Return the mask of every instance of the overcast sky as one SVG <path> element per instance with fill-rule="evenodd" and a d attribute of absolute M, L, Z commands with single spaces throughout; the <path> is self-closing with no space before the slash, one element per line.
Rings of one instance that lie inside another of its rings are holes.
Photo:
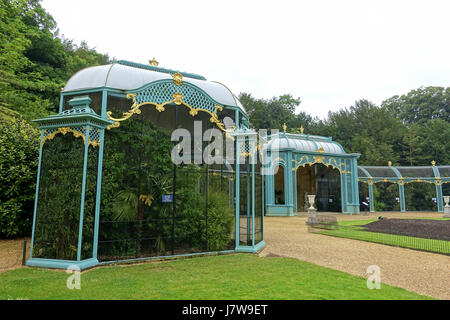
<path fill-rule="evenodd" d="M 365 98 L 379 104 L 385 99 L 397 94 L 403 94 L 421 86 L 450 86 L 450 1 L 342 1 L 243 1 L 196 1 L 162 0 L 156 1 L 126 0 L 45 0 L 41 3 L 56 19 L 61 34 L 77 43 L 85 39 L 90 46 L 115 58 L 144 63 L 154 57 L 160 62 L 160 66 L 203 75 L 208 79 L 224 83 L 236 93 L 249 92 L 255 97 L 268 98 L 286 93 L 302 98 L 300 109 L 314 116 L 325 117 L 328 111 L 350 106 L 358 99 Z"/>

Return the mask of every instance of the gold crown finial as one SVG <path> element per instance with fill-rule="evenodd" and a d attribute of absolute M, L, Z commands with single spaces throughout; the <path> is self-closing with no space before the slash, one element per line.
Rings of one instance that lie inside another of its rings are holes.
<path fill-rule="evenodd" d="M 154 56 L 153 59 L 149 61 L 149 64 L 152 66 L 158 66 L 159 64 L 159 63 L 155 58 Z"/>
<path fill-rule="evenodd" d="M 300 133 L 303 134 L 304 132 L 304 128 L 301 124 L 300 131 Z"/>
<path fill-rule="evenodd" d="M 432 166 L 435 166 L 436 165 L 436 161 L 434 160 L 432 161 L 431 162 Z"/>
<path fill-rule="evenodd" d="M 286 132 L 287 128 L 287 126 L 285 122 L 283 125 L 283 131 Z"/>
<path fill-rule="evenodd" d="M 388 161 L 388 166 L 392 166 L 392 161 Z"/>

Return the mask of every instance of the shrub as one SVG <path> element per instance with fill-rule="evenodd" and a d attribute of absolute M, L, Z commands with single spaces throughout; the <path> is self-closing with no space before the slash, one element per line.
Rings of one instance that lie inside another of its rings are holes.
<path fill-rule="evenodd" d="M 35 189 L 36 175 L 38 163 L 39 145 L 39 131 L 23 120 L 19 119 L 14 119 L 0 118 L 0 238 L 6 237 L 9 238 L 23 236 L 29 236 L 31 229 L 33 212 Z"/>

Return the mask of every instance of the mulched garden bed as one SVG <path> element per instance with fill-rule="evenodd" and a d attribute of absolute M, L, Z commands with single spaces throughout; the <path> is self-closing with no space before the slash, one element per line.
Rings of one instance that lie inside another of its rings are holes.
<path fill-rule="evenodd" d="M 363 230 L 373 232 L 422 238 L 429 239 L 443 240 L 450 241 L 450 220 L 406 219 L 389 219 L 385 220 L 381 220 L 373 222 L 363 226 Z"/>

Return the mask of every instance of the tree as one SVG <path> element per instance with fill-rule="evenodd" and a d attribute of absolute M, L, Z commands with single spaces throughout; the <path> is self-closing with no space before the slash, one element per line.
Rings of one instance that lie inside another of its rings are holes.
<path fill-rule="evenodd" d="M 296 121 L 295 110 L 301 103 L 300 98 L 295 98 L 289 94 L 282 95 L 279 97 L 274 97 L 268 100 L 266 99 L 256 99 L 251 96 L 251 94 L 245 93 L 240 93 L 239 99 L 247 112 L 251 125 L 256 129 L 281 129 L 284 124 L 290 124 L 294 125 Z"/>
<path fill-rule="evenodd" d="M 450 123 L 450 87 L 428 87 L 423 87 L 410 91 L 408 94 L 400 96 L 396 95 L 382 102 L 382 107 L 388 110 L 397 118 L 406 124 L 410 124 L 417 123 L 422 124 L 431 119 L 441 119 Z"/>

